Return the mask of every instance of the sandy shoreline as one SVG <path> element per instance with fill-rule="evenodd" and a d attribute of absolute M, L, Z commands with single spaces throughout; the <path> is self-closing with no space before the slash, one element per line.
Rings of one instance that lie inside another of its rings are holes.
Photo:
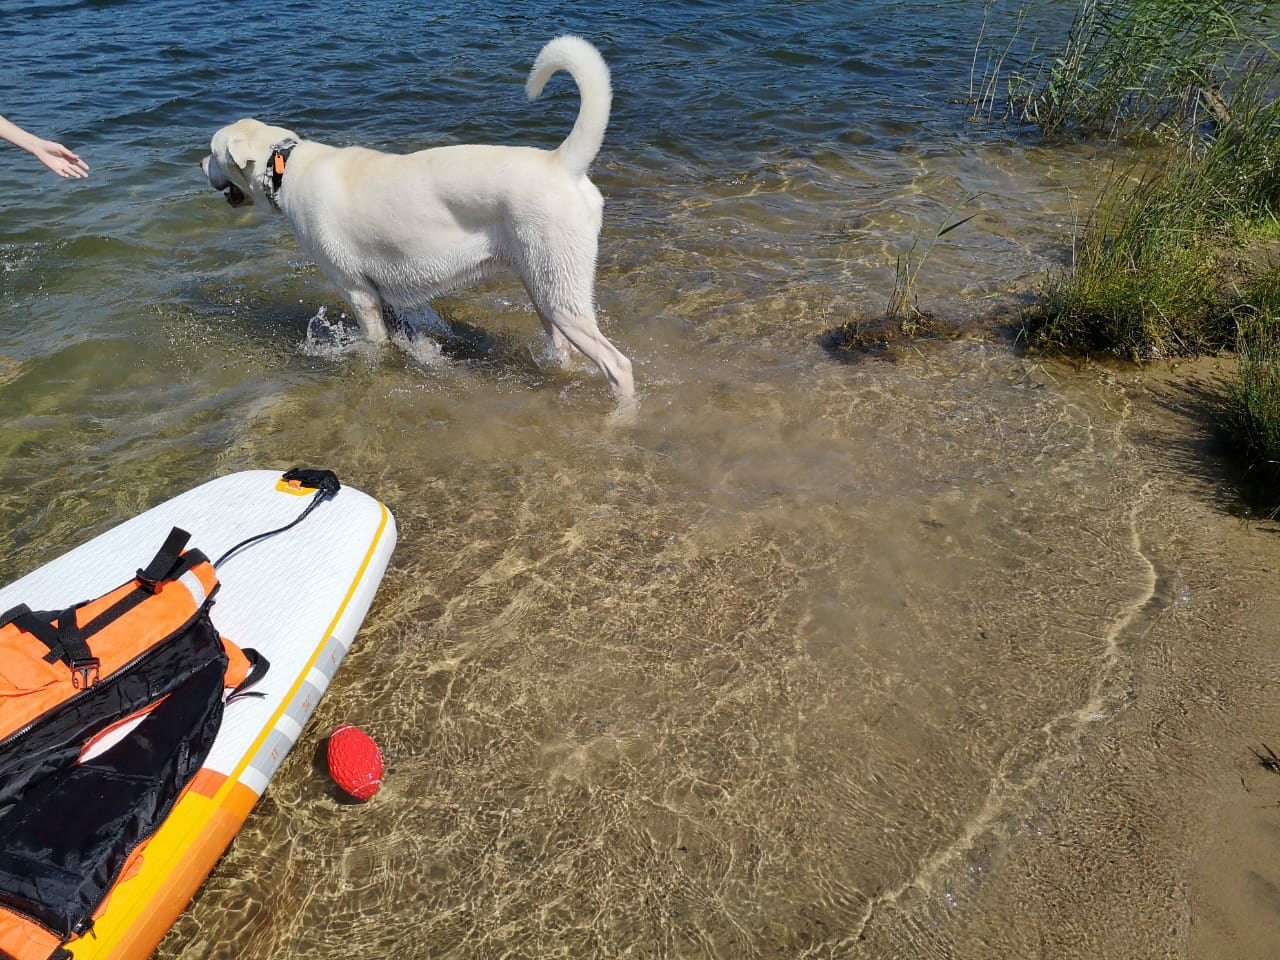
<path fill-rule="evenodd" d="M 1166 566 L 1177 565 L 1204 603 L 1175 607 L 1157 620 L 1137 676 L 1143 707 L 1133 731 L 1153 776 L 1164 768 L 1169 779 L 1186 791 L 1163 820 L 1171 850 L 1185 849 L 1189 923 L 1187 957 L 1274 958 L 1280 938 L 1280 777 L 1259 765 L 1252 751 L 1280 739 L 1280 704 L 1275 685 L 1280 669 L 1280 595 L 1275 591 L 1280 570 L 1280 522 L 1268 518 L 1242 519 L 1229 513 L 1220 496 L 1232 496 L 1231 479 L 1215 475 L 1213 441 L 1198 441 L 1203 413 L 1193 389 L 1216 374 L 1219 365 L 1204 361 L 1188 379 L 1153 377 L 1143 392 L 1150 408 L 1149 437 L 1144 446 L 1168 499 L 1149 519 L 1166 552 Z"/>
<path fill-rule="evenodd" d="M 1135 520 L 1143 551 L 1159 574 L 1148 623 L 1127 641 L 1130 689 L 1124 709 L 1081 741 L 1081 750 L 1029 818 L 1037 825 L 1032 838 L 1012 845 L 967 915 L 936 942 L 940 955 L 959 957 L 1164 957 L 1249 960 L 1275 957 L 1280 936 L 1280 777 L 1258 764 L 1252 750 L 1280 743 L 1280 704 L 1274 686 L 1280 670 L 1280 595 L 1275 591 L 1280 564 L 1280 521 L 1236 517 L 1230 469 L 1209 433 L 1202 398 L 1226 365 L 1217 360 L 1121 373 L 1116 385 L 1134 404 L 1125 431 L 1132 449 L 1134 476 L 1151 482 Z M 865 957 L 902 956 L 930 936 L 907 912 L 904 928 L 892 923 L 868 931 Z"/>

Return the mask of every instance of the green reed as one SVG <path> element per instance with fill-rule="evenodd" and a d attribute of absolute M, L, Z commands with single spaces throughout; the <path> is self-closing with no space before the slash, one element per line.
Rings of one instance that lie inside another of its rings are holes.
<path fill-rule="evenodd" d="M 917 279 L 937 240 L 976 217 L 976 213 L 957 221 L 951 220 L 957 210 L 981 197 L 982 192 L 968 196 L 953 204 L 946 213 L 941 224 L 921 251 L 917 236 L 906 254 L 898 254 L 895 266 L 895 284 L 887 305 L 886 320 L 900 324 L 905 335 L 913 335 L 915 323 L 927 317 L 919 307 L 917 289 Z"/>
<path fill-rule="evenodd" d="M 1256 279 L 1245 292 L 1240 310 L 1237 350 L 1239 368 L 1237 378 L 1228 385 L 1222 414 L 1223 426 L 1229 440 L 1249 465 L 1251 470 L 1274 501 L 1276 484 L 1280 482 L 1280 266 L 1273 265 Z"/>
<path fill-rule="evenodd" d="M 1253 62 L 1268 59 L 1274 31 L 1274 5 L 1262 0 L 1081 0 L 1065 43 L 1056 54 L 1031 56 L 1007 73 L 1007 113 L 1014 119 L 1034 125 L 1047 135 L 1055 135 L 1070 131 L 1128 136 L 1213 113 L 1221 90 Z"/>

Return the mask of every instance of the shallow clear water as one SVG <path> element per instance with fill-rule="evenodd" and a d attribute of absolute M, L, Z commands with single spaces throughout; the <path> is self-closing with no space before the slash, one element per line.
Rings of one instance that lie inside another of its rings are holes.
<path fill-rule="evenodd" d="M 1139 523 L 1154 498 L 1135 451 L 1130 391 L 1112 378 L 1037 365 L 998 335 L 918 344 L 893 362 L 838 363 L 819 343 L 832 326 L 885 309 L 899 255 L 923 258 L 920 304 L 949 322 L 1001 313 L 1068 256 L 1072 226 L 1117 157 L 1100 147 L 1035 145 L 966 121 L 984 5 L 936 2 L 438 5 L 368 4 L 0 3 L 5 115 L 80 150 L 94 168 L 86 183 L 61 183 L 14 149 L 0 151 L 7 185 L 0 208 L 0 579 L 7 581 L 135 512 L 223 471 L 302 464 L 327 467 L 391 506 L 401 540 L 366 627 L 325 701 L 237 842 L 160 949 L 166 957 L 982 956 L 981 944 L 1025 945 L 1017 918 L 1052 916 L 1049 896 L 1027 897 L 1011 867 L 1043 840 L 1090 743 L 1133 701 L 1131 649 L 1179 594 Z M 578 101 L 562 77 L 539 103 L 524 102 L 522 79 L 542 42 L 568 30 L 595 40 L 614 69 L 615 113 L 593 176 L 607 200 L 598 289 L 604 330 L 635 362 L 642 406 L 634 425 L 609 424 L 610 396 L 593 369 L 555 370 L 517 281 L 502 277 L 438 302 L 445 361 L 334 344 L 319 336 L 344 310 L 280 221 L 229 209 L 197 170 L 213 129 L 246 114 L 278 121 L 316 139 L 400 150 L 471 140 L 554 147 L 569 129 Z M 390 767 L 383 791 L 365 807 L 342 804 L 315 758 L 337 722 L 360 723 L 380 741 Z M 1156 909 L 1134 925 L 1130 955 L 1164 955 L 1183 929 Z M 994 3 L 986 30 L 1008 30 L 1013 4 Z M 948 216 L 979 216 L 929 247 Z"/>

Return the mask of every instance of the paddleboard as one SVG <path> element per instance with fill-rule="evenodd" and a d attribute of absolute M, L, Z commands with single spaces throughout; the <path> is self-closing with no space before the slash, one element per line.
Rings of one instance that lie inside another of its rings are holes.
<path fill-rule="evenodd" d="M 77 960 L 142 960 L 150 955 L 231 842 L 304 727 L 335 674 L 368 611 L 397 541 L 395 521 L 386 507 L 377 500 L 344 484 L 336 495 L 319 503 L 297 526 L 233 552 L 216 570 L 221 584 L 211 614 L 218 631 L 238 645 L 261 651 L 271 667 L 253 691 L 264 696 L 240 697 L 228 704 L 217 737 L 205 764 L 158 829 L 130 861 L 95 918 L 92 931 L 66 947 Z M 191 532 L 190 545 L 215 560 L 245 539 L 288 525 L 304 511 L 315 491 L 284 482 L 280 472 L 263 470 L 235 473 L 205 483 L 120 524 L 0 590 L 0 611 L 24 602 L 33 609 L 57 609 L 111 591 L 149 561 L 173 526 Z"/>

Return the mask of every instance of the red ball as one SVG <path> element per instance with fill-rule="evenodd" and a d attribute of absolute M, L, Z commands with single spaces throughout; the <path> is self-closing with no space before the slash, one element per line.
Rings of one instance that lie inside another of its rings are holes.
<path fill-rule="evenodd" d="M 381 786 L 384 769 L 383 758 L 375 741 L 361 729 L 351 724 L 343 724 L 333 731 L 328 741 L 327 754 L 329 772 L 336 783 L 351 796 L 362 801 L 371 798 Z"/>

